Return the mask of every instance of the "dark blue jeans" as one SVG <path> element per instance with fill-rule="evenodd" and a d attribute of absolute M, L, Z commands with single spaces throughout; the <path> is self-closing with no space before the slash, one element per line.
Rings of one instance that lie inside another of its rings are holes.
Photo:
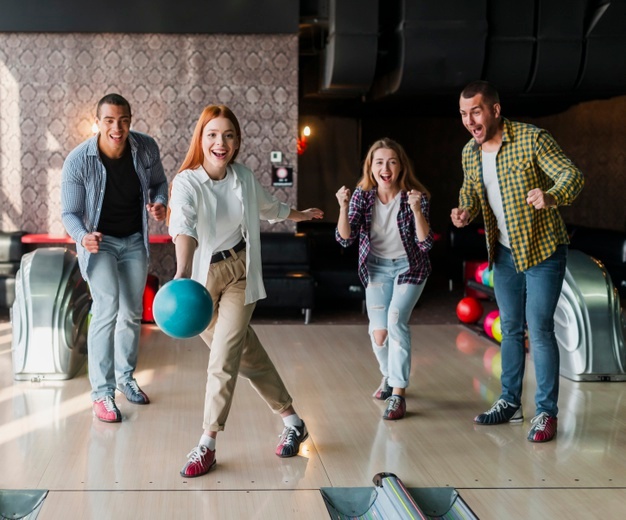
<path fill-rule="evenodd" d="M 534 360 L 537 388 L 535 397 L 536 413 L 546 412 L 550 415 L 556 417 L 558 413 L 559 373 L 559 352 L 554 331 L 554 314 L 561 291 L 566 268 L 567 254 L 567 246 L 561 244 L 551 257 L 523 272 L 516 271 L 510 249 L 498 244 L 494 262 L 494 286 L 496 298 L 500 313 L 502 336 L 501 348 L 502 368 L 501 380 L 502 392 L 501 398 L 516 405 L 520 405 L 526 357 L 524 344 L 525 326 L 529 328 L 530 348 Z"/>

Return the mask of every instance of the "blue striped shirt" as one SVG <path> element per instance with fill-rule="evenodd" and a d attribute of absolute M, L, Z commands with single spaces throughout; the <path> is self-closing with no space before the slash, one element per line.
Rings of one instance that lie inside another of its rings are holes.
<path fill-rule="evenodd" d="M 82 245 L 82 240 L 86 234 L 97 230 L 106 184 L 106 169 L 101 160 L 98 147 L 98 134 L 82 143 L 70 152 L 64 163 L 62 172 L 61 195 L 62 221 L 68 233 L 76 243 L 81 272 L 86 275 L 90 254 Z M 149 255 L 148 216 L 145 207 L 149 202 L 167 204 L 167 181 L 161 161 L 159 149 L 154 139 L 147 135 L 132 130 L 128 138 L 135 168 L 140 182 L 143 199 L 143 233 L 146 250 Z"/>
<path fill-rule="evenodd" d="M 421 197 L 421 211 L 429 225 L 429 233 L 424 241 L 419 241 L 416 232 L 414 215 L 408 203 L 408 195 L 404 190 L 401 194 L 400 208 L 397 217 L 397 222 L 400 235 L 409 263 L 409 270 L 398 277 L 398 284 L 408 283 L 418 285 L 427 279 L 432 270 L 428 253 L 433 246 L 434 238 L 429 218 L 429 201 L 427 197 Z M 369 279 L 367 267 L 367 258 L 370 252 L 370 237 L 373 209 L 376 201 L 377 193 L 377 188 L 365 191 L 357 187 L 350 200 L 348 218 L 352 232 L 348 239 L 341 238 L 337 229 L 335 233 L 336 239 L 342 246 L 349 247 L 359 236 L 359 259 L 358 274 L 363 285 L 367 287 Z"/>

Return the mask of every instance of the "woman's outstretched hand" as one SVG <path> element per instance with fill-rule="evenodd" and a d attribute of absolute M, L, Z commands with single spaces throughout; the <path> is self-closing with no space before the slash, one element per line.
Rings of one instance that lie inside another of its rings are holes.
<path fill-rule="evenodd" d="M 321 210 L 317 208 L 311 208 L 298 212 L 302 214 L 302 218 L 301 219 L 302 221 L 306 220 L 321 219 L 324 217 L 324 212 Z"/>

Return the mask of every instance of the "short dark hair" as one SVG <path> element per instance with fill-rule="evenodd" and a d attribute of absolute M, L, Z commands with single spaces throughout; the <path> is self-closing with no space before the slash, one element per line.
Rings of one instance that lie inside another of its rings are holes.
<path fill-rule="evenodd" d="M 96 117 L 100 118 L 100 110 L 102 105 L 107 104 L 125 107 L 128 109 L 129 115 L 131 115 L 131 108 L 129 103 L 124 97 L 116 93 L 106 94 L 103 98 L 101 98 L 97 105 Z"/>
<path fill-rule="evenodd" d="M 486 103 L 490 106 L 492 106 L 497 103 L 500 103 L 500 99 L 498 91 L 495 86 L 488 82 L 482 80 L 478 80 L 470 83 L 465 87 L 461 93 L 461 97 L 465 99 L 469 99 L 479 94 L 481 94 Z"/>

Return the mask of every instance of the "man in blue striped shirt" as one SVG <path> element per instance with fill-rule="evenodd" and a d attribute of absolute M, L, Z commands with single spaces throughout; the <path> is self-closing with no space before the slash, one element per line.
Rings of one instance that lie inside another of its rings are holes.
<path fill-rule="evenodd" d="M 88 366 L 94 415 L 103 422 L 121 422 L 121 414 L 115 403 L 115 389 L 119 389 L 132 404 L 149 404 L 149 399 L 133 378 L 137 360 L 144 290 L 147 276 L 149 255 L 148 216 L 160 222 L 166 215 L 167 183 L 156 142 L 150 136 L 130 130 L 131 110 L 128 100 L 117 94 L 108 94 L 98 102 L 96 114 L 98 134 L 82 143 L 69 154 L 63 166 L 61 191 L 62 219 L 65 228 L 76 244 L 81 273 L 89 285 L 93 301 L 88 338 Z"/>

